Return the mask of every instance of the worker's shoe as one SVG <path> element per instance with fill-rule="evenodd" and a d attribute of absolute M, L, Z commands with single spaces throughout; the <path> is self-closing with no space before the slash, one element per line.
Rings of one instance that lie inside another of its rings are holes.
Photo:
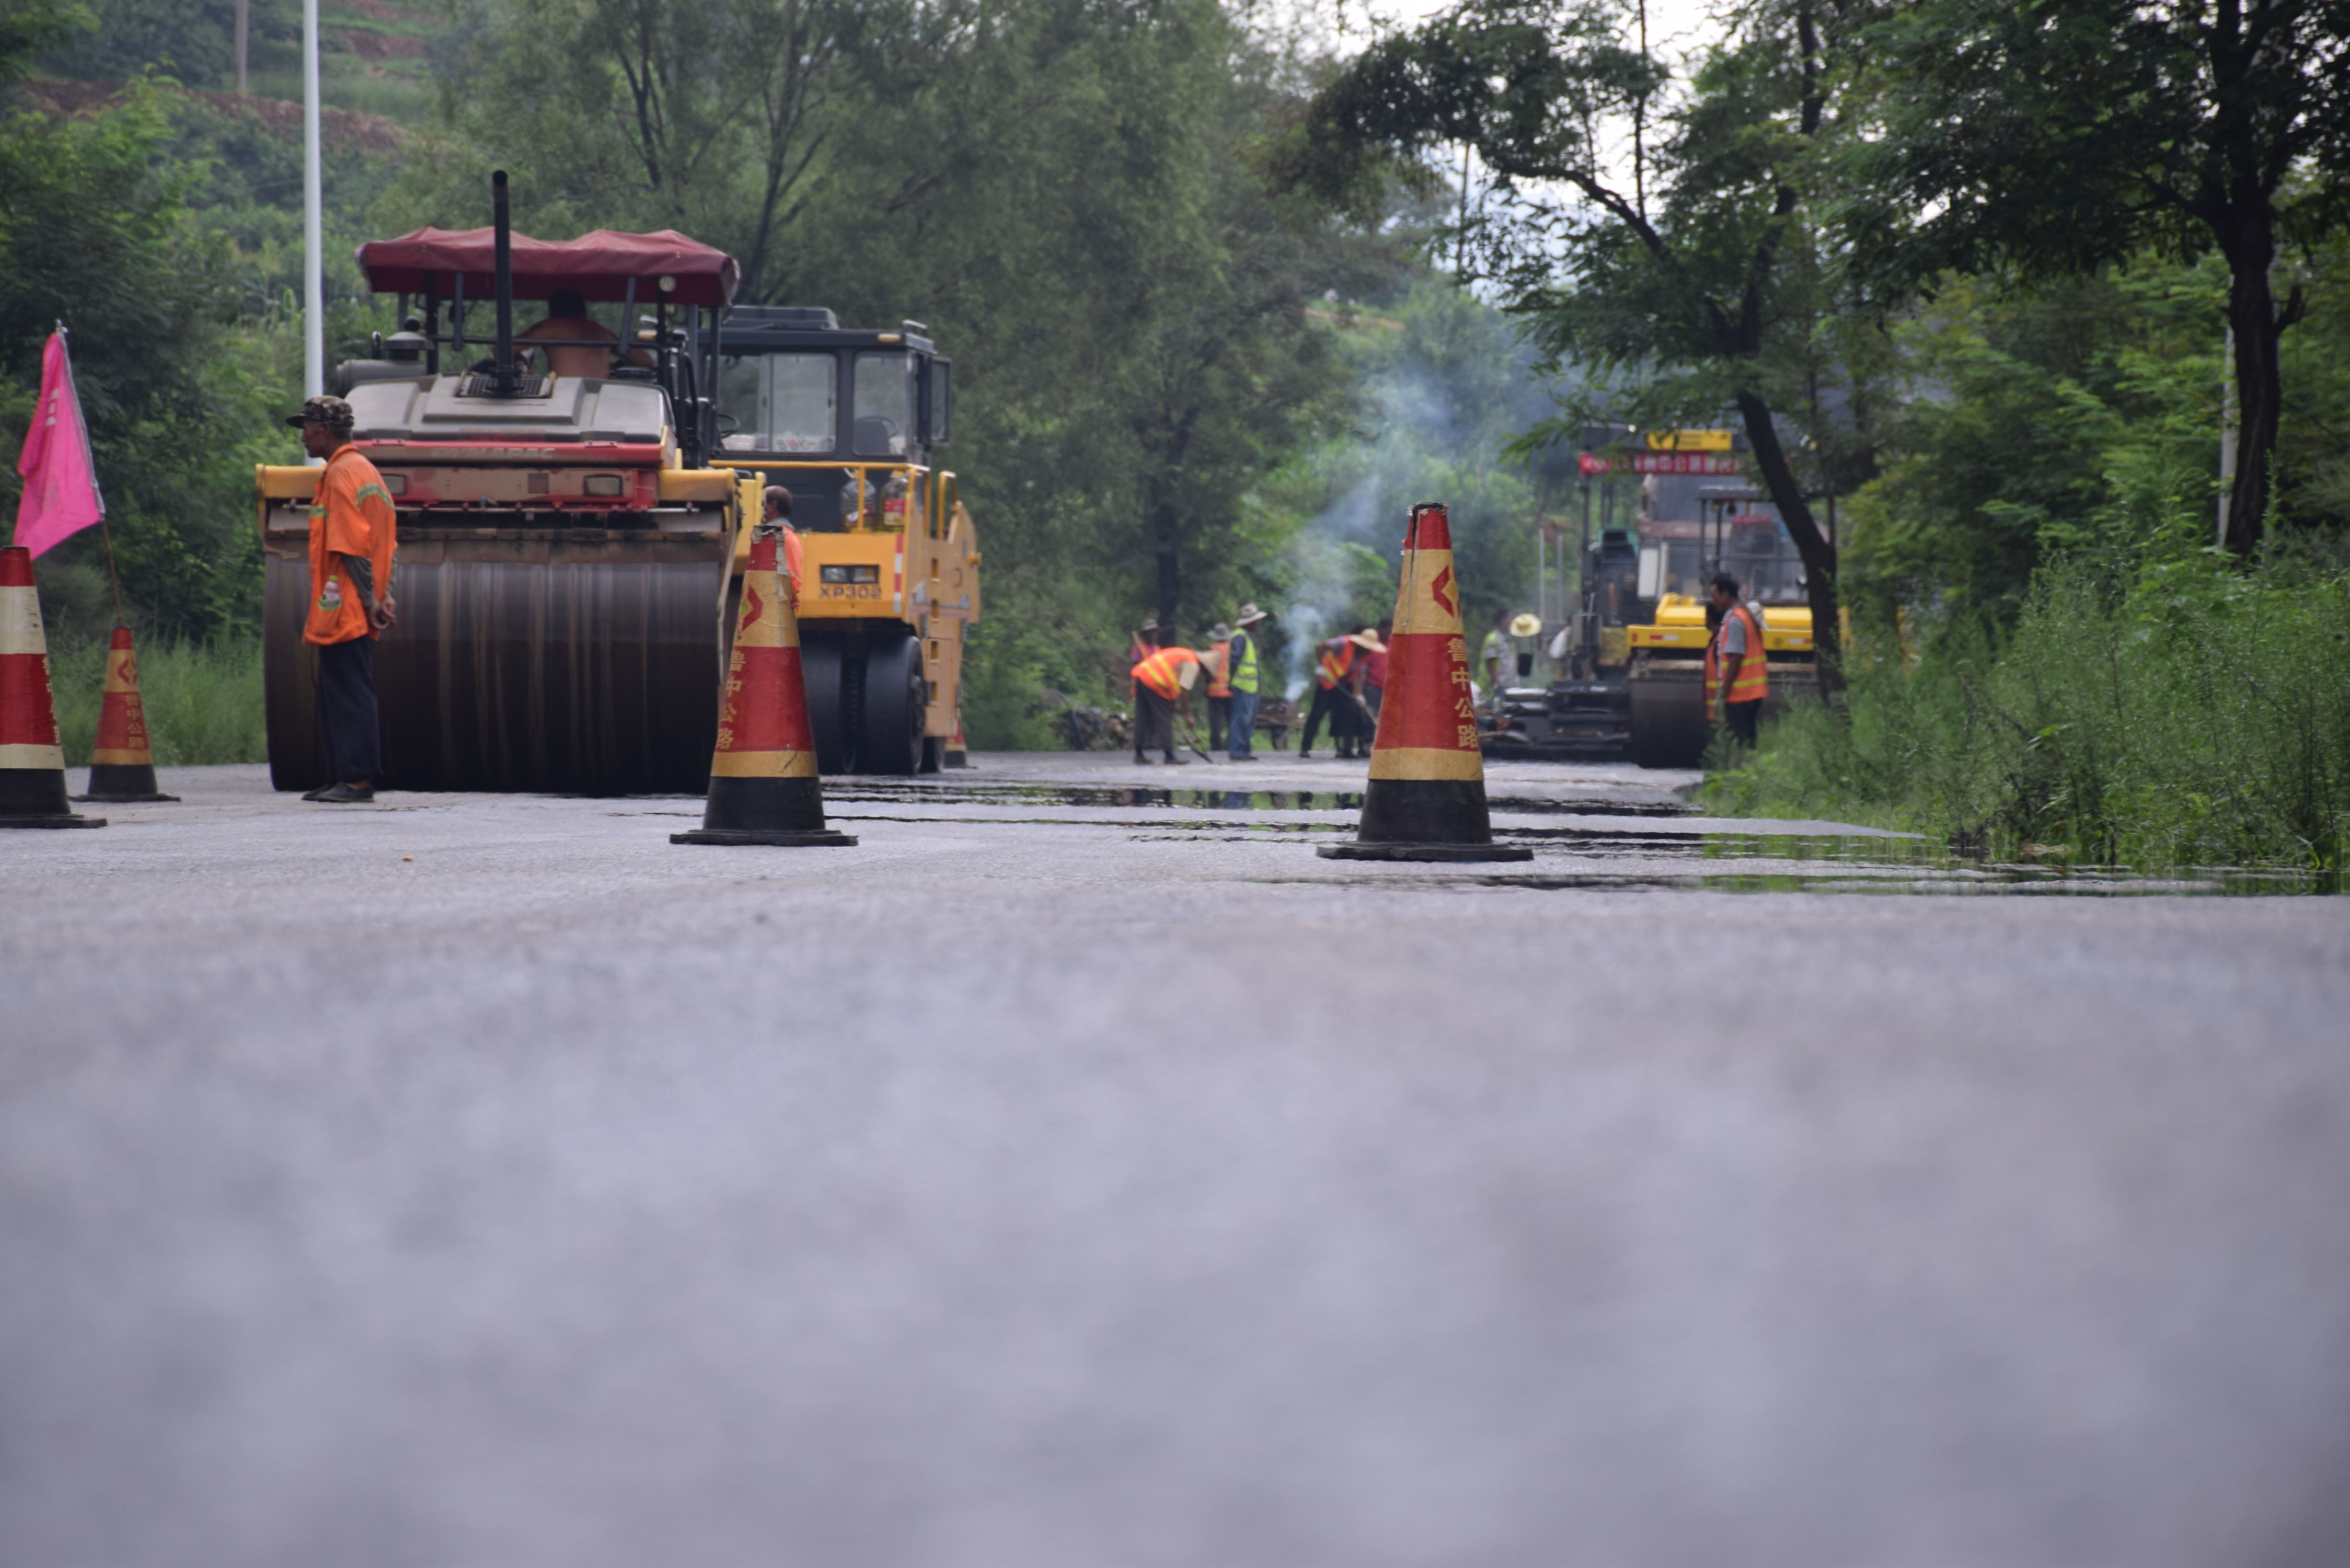
<path fill-rule="evenodd" d="M 374 791 L 371 785 L 353 786 L 345 783 L 338 782 L 307 794 L 303 798 L 314 802 L 342 804 L 368 803 L 374 799 Z"/>
<path fill-rule="evenodd" d="M 1142 753 L 1138 753 L 1133 756 L 1133 762 L 1137 764 L 1147 765 L 1153 760 Z"/>
<path fill-rule="evenodd" d="M 1166 765 L 1188 765 L 1189 759 L 1170 753 L 1164 759 Z"/>

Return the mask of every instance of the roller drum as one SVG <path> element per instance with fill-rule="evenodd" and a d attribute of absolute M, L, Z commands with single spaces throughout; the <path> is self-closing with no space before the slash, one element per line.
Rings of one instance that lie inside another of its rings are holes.
<path fill-rule="evenodd" d="M 1702 760 L 1710 736 L 1704 712 L 1702 670 L 1695 661 L 1636 664 L 1629 678 L 1629 751 L 1632 761 L 1644 768 L 1697 767 Z"/>
<path fill-rule="evenodd" d="M 387 785 L 400 789 L 623 794 L 702 792 L 714 744 L 723 649 L 718 607 L 724 581 L 723 546 L 712 540 L 590 540 L 568 560 L 559 541 L 469 541 L 453 547 L 404 538 L 395 587 L 400 620 L 379 643 L 375 667 L 381 713 Z M 273 784 L 284 790 L 326 782 L 316 697 L 316 652 L 300 640 L 308 587 L 307 563 L 274 557 L 267 565 L 265 676 Z"/>

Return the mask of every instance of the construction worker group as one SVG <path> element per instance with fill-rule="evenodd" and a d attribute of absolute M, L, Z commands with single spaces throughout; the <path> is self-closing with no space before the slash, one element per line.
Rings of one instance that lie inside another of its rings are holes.
<path fill-rule="evenodd" d="M 1232 620 L 1209 628 L 1203 649 L 1168 643 L 1155 615 L 1134 632 L 1129 649 L 1134 705 L 1134 762 L 1150 763 L 1156 752 L 1167 765 L 1183 764 L 1176 732 L 1181 727 L 1184 745 L 1204 756 L 1220 750 L 1237 762 L 1253 758 L 1264 674 L 1259 628 L 1271 617 L 1249 603 Z M 1305 722 L 1300 756 L 1306 759 L 1326 725 L 1338 758 L 1368 757 L 1386 683 L 1388 623 L 1381 622 L 1329 639 L 1315 647 L 1315 695 Z M 1191 717 L 1190 697 L 1204 682 L 1207 731 L 1203 745 Z M 1280 720 L 1277 736 L 1288 726 Z"/>

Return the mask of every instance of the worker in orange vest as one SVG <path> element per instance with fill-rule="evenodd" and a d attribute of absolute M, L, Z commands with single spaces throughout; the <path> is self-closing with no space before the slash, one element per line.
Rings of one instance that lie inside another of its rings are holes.
<path fill-rule="evenodd" d="M 1135 727 L 1135 763 L 1147 763 L 1151 760 L 1147 753 L 1153 746 L 1163 751 L 1166 764 L 1180 765 L 1188 761 L 1176 753 L 1174 739 L 1174 714 L 1179 701 L 1188 705 L 1188 692 L 1198 682 L 1203 664 L 1200 655 L 1191 649 L 1178 646 L 1159 649 L 1131 669 L 1137 709 Z"/>
<path fill-rule="evenodd" d="M 1366 626 L 1357 632 L 1330 639 L 1317 646 L 1316 686 L 1301 744 L 1300 760 L 1310 757 L 1311 748 L 1324 719 L 1327 719 L 1336 754 L 1341 759 L 1369 755 L 1370 726 L 1364 716 L 1361 696 L 1372 653 L 1385 651 L 1372 627 Z"/>
<path fill-rule="evenodd" d="M 1714 576 L 1710 599 L 1721 618 L 1706 652 L 1704 670 L 1706 712 L 1710 722 L 1719 716 L 1741 742 L 1751 747 L 1756 742 L 1760 711 L 1768 693 L 1767 659 L 1762 624 L 1752 607 L 1741 600 L 1741 583 L 1726 571 Z"/>
<path fill-rule="evenodd" d="M 1210 647 L 1201 659 L 1208 674 L 1206 699 L 1210 751 L 1223 750 L 1232 718 L 1233 689 L 1230 682 L 1232 628 L 1226 624 L 1219 623 L 1210 630 Z"/>
<path fill-rule="evenodd" d="M 763 525 L 780 527 L 785 567 L 789 586 L 788 592 L 795 607 L 800 597 L 804 548 L 800 535 L 789 521 L 793 506 L 792 492 L 781 485 L 770 485 L 764 490 Z"/>

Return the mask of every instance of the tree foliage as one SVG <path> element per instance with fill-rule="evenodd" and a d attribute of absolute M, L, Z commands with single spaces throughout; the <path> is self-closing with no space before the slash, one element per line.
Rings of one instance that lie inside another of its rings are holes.
<path fill-rule="evenodd" d="M 1881 122 L 1859 165 L 1877 189 L 1865 204 L 1878 264 L 1916 277 L 1939 268 L 2008 265 L 2035 275 L 2078 272 L 2119 261 L 2150 244 L 2189 253 L 2216 248 L 2230 269 L 2227 321 L 2233 335 L 2241 455 L 2229 508 L 2228 544 L 2241 555 L 2256 547 L 2268 517 L 2283 407 L 2279 341 L 2305 308 L 2297 286 L 2280 306 L 2272 281 L 2281 241 L 2314 242 L 2343 221 L 2350 161 L 2350 6 L 2325 0 L 1921 0 L 1894 8 L 1867 33 Z"/>
<path fill-rule="evenodd" d="M 1834 685 L 1838 619 L 1836 550 L 1812 502 L 1868 476 L 1872 462 L 1863 335 L 1877 305 L 1855 295 L 1827 224 L 1833 153 L 1856 114 L 1850 62 L 1858 10 L 1830 0 L 1756 0 L 1728 14 L 1729 36 L 1686 73 L 1638 40 L 1638 9 L 1611 0 L 1470 0 L 1413 32 L 1378 43 L 1319 94 L 1288 151 L 1287 171 L 1302 187 L 1358 202 L 1398 168 L 1423 170 L 1440 148 L 1467 145 L 1493 176 L 1495 212 L 1482 234 L 1486 265 L 1550 356 L 1614 375 L 1613 407 L 1662 423 L 1736 408 L 1766 490 L 1803 556 L 1825 671 Z M 1560 426 L 1577 424 L 1591 410 L 1570 407 Z"/>

